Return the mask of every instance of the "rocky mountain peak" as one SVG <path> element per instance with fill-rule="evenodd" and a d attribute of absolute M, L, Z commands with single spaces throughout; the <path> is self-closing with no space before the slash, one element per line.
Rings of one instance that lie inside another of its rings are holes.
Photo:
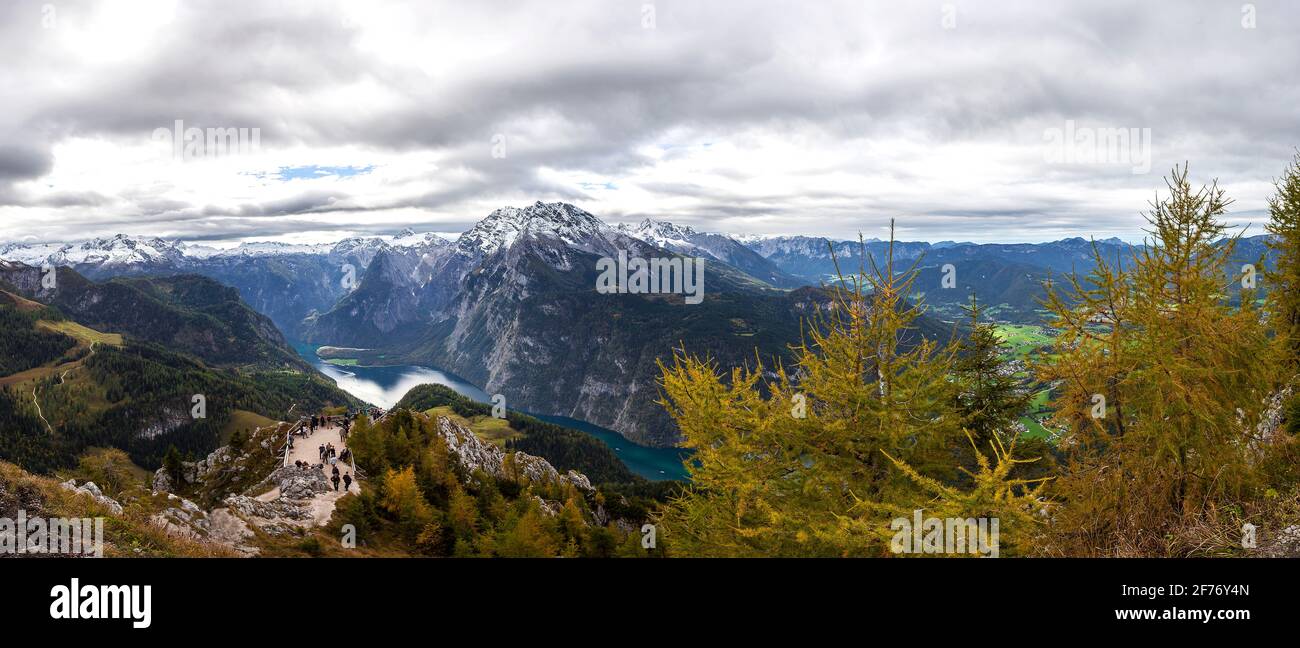
<path fill-rule="evenodd" d="M 700 234 L 690 226 L 678 225 L 665 221 L 658 221 L 646 217 L 637 227 L 622 226 L 619 228 L 629 235 L 666 249 L 672 249 L 676 246 L 688 246 L 693 243 L 692 239 Z"/>
<path fill-rule="evenodd" d="M 489 255 L 500 249 L 508 248 L 520 239 L 547 236 L 577 247 L 589 247 L 593 240 L 607 240 L 612 229 L 598 218 L 586 211 L 566 203 L 544 203 L 539 201 L 525 208 L 507 207 L 499 208 L 478 223 L 461 237 L 458 243 L 459 252 L 471 255 Z"/>

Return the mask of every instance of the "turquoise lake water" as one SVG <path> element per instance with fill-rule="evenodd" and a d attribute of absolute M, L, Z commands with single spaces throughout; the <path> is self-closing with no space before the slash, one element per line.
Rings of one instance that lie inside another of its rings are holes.
<path fill-rule="evenodd" d="M 326 363 L 315 354 L 318 346 L 292 341 L 293 346 L 302 357 L 323 373 L 336 381 L 341 389 L 364 401 L 385 408 L 393 406 L 415 385 L 430 383 L 444 385 L 464 396 L 483 403 L 491 403 L 491 397 L 480 388 L 455 375 L 432 367 L 416 366 L 343 366 Z M 581 420 L 564 417 L 525 412 L 539 419 L 584 432 L 604 441 L 634 473 L 651 480 L 687 479 L 683 461 L 689 454 L 686 450 L 671 448 L 654 448 L 636 444 L 614 431 Z"/>

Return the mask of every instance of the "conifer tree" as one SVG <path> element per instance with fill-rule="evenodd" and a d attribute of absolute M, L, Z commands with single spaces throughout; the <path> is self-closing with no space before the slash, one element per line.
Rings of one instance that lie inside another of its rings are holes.
<path fill-rule="evenodd" d="M 957 344 L 953 373 L 958 385 L 957 408 L 962 418 L 962 425 L 974 436 L 977 448 L 987 448 L 988 442 L 996 438 L 1005 443 L 1016 436 L 1015 422 L 1025 412 L 1030 400 L 1030 394 L 1021 387 L 1002 354 L 1006 348 L 993 326 L 981 320 L 982 309 L 972 293 L 971 305 L 963 308 L 971 319 L 968 336 Z"/>
<path fill-rule="evenodd" d="M 181 454 L 175 445 L 170 445 L 163 458 L 163 467 L 171 479 L 174 486 L 178 488 L 184 484 L 183 461 Z"/>
<path fill-rule="evenodd" d="M 962 434 L 950 375 L 952 356 L 912 328 L 922 305 L 907 298 L 917 270 L 895 271 L 892 239 L 882 268 L 874 263 L 830 288 L 830 305 L 811 320 L 806 341 L 795 348 L 796 378 L 777 366 L 771 384 L 762 384 L 764 366 L 734 369 L 725 381 L 707 361 L 679 352 L 663 372 L 664 403 L 676 420 L 693 455 L 688 464 L 692 486 L 665 510 L 659 523 L 664 537 L 678 554 L 696 556 L 861 556 L 886 554 L 888 543 L 870 529 L 886 529 L 890 507 L 925 507 L 935 498 L 914 476 L 945 481 L 955 478 L 954 444 Z M 904 462 L 912 473 L 899 469 Z"/>
<path fill-rule="evenodd" d="M 393 518 L 409 540 L 415 540 L 426 525 L 433 521 L 433 512 L 421 495 L 416 483 L 414 471 L 410 465 L 399 471 L 389 470 L 383 478 L 381 505 Z"/>
<path fill-rule="evenodd" d="M 1271 325 L 1285 356 L 1284 360 L 1293 372 L 1300 368 L 1300 153 L 1297 153 L 1281 178 L 1275 182 L 1276 192 L 1269 200 L 1270 221 L 1265 229 L 1271 235 L 1268 245 L 1275 253 L 1275 267 L 1266 270 L 1265 278 L 1268 283 L 1267 298 Z"/>
<path fill-rule="evenodd" d="M 1250 487 L 1249 440 L 1276 377 L 1268 340 L 1252 291 L 1244 290 L 1229 264 L 1237 240 L 1220 220 L 1229 202 L 1215 183 L 1194 190 L 1185 167 L 1176 169 L 1167 181 L 1169 196 L 1154 202 L 1147 216 L 1150 240 L 1132 253 L 1128 268 L 1106 260 L 1094 249 L 1096 269 L 1084 280 L 1072 275 L 1067 292 L 1050 286 L 1046 304 L 1059 331 L 1052 353 L 1041 368 L 1042 378 L 1057 383 L 1054 424 L 1064 429 L 1061 444 L 1071 453 L 1070 468 L 1054 489 L 1066 506 L 1057 514 L 1048 553 L 1180 555 L 1189 551 L 1186 531 L 1213 518 L 1216 508 L 1234 500 Z M 1232 304 L 1235 294 L 1241 294 L 1239 307 Z"/>

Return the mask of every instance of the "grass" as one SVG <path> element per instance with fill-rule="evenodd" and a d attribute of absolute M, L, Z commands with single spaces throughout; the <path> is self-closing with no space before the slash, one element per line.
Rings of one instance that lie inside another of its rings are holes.
<path fill-rule="evenodd" d="M 341 366 L 357 366 L 359 360 L 352 358 L 332 358 L 324 360 L 324 362 L 329 364 Z"/>
<path fill-rule="evenodd" d="M 0 303 L 10 302 L 19 312 L 30 312 L 37 311 L 45 307 L 44 305 L 9 292 L 0 290 Z"/>
<path fill-rule="evenodd" d="M 234 557 L 234 553 L 222 547 L 205 544 L 169 534 L 150 519 L 157 509 L 146 497 L 121 501 L 125 509 L 122 514 L 114 514 L 109 509 L 87 497 L 61 488 L 56 479 L 31 474 L 12 464 L 0 460 L 0 491 L 24 494 L 24 506 L 29 516 L 69 518 L 104 518 L 104 555 L 108 557 Z M 144 492 L 142 487 L 136 492 Z"/>
<path fill-rule="evenodd" d="M 1020 422 L 1025 426 L 1026 430 L 1022 436 L 1026 438 L 1046 439 L 1051 436 L 1051 432 L 1038 423 L 1032 416 L 1024 416 L 1020 418 Z"/>
<path fill-rule="evenodd" d="M 507 420 L 495 418 L 490 416 L 477 416 L 467 419 L 457 414 L 448 406 L 440 406 L 426 410 L 424 413 L 432 417 L 446 416 L 453 421 L 469 429 L 482 440 L 503 447 L 510 439 L 523 438 L 524 434 L 511 428 Z"/>
<path fill-rule="evenodd" d="M 153 472 L 141 467 L 122 456 L 120 450 L 106 447 L 90 447 L 83 451 L 79 458 L 79 462 L 94 464 L 111 462 L 139 482 L 151 481 Z M 76 475 L 79 477 L 93 479 L 92 476 Z"/>
<path fill-rule="evenodd" d="M 65 320 L 57 322 L 45 320 L 39 320 L 36 326 L 63 334 L 75 339 L 84 344 L 97 343 L 120 347 L 123 343 L 122 335 L 113 333 L 103 333 L 74 322 Z"/>
<path fill-rule="evenodd" d="M 121 334 L 102 333 L 71 321 L 61 321 L 37 320 L 36 327 L 59 333 L 74 338 L 78 343 L 78 350 L 95 343 L 117 346 L 124 344 Z M 43 379 L 52 375 L 61 375 L 81 365 L 82 358 L 74 361 L 51 365 L 36 367 L 0 378 L 0 387 L 11 385 L 18 385 Z M 9 297 L 16 297 L 9 293 L 3 293 Z M 64 358 L 69 357 L 65 352 Z"/>
<path fill-rule="evenodd" d="M 517 438 L 522 438 L 524 435 L 510 427 L 507 420 L 495 418 L 490 416 L 478 416 L 472 420 L 469 427 L 480 439 L 493 443 L 503 447 L 507 441 Z"/>
<path fill-rule="evenodd" d="M 1051 344 L 1052 337 L 1046 333 L 1042 326 L 1018 324 L 996 324 L 995 329 L 997 334 L 1009 348 L 1012 354 L 1021 359 L 1042 348 Z"/>
<path fill-rule="evenodd" d="M 219 433 L 219 445 L 226 445 L 235 431 L 241 429 L 251 432 L 257 428 L 275 424 L 279 422 L 256 413 L 244 410 L 234 409 L 231 413 L 230 419 Z"/>
<path fill-rule="evenodd" d="M 1053 337 L 1041 326 L 1035 325 L 1001 323 L 995 325 L 995 332 L 1007 347 L 1006 360 L 1028 360 L 1033 357 L 1041 358 L 1053 341 Z M 1021 370 L 1015 374 L 1026 388 L 1036 390 L 1024 414 L 1019 420 L 1026 430 L 1023 436 L 1027 438 L 1049 439 L 1052 433 L 1037 422 L 1037 418 L 1052 413 L 1049 408 L 1050 398 L 1050 389 L 1036 382 L 1027 370 Z"/>
<path fill-rule="evenodd" d="M 76 367 L 78 363 L 66 363 L 66 365 L 37 367 L 13 374 L 0 378 L 0 387 L 11 385 L 20 385 L 24 383 L 37 381 L 57 372 Z"/>

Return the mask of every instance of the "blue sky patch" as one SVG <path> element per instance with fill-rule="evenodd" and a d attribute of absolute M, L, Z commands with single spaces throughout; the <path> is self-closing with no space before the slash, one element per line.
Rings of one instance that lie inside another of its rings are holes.
<path fill-rule="evenodd" d="M 280 167 L 277 173 L 270 174 L 263 172 L 252 174 L 259 178 L 264 179 L 269 177 L 284 181 L 299 179 L 312 179 L 330 176 L 347 177 L 368 173 L 373 170 L 374 165 L 360 166 L 332 166 L 304 165 L 306 166 Z"/>

